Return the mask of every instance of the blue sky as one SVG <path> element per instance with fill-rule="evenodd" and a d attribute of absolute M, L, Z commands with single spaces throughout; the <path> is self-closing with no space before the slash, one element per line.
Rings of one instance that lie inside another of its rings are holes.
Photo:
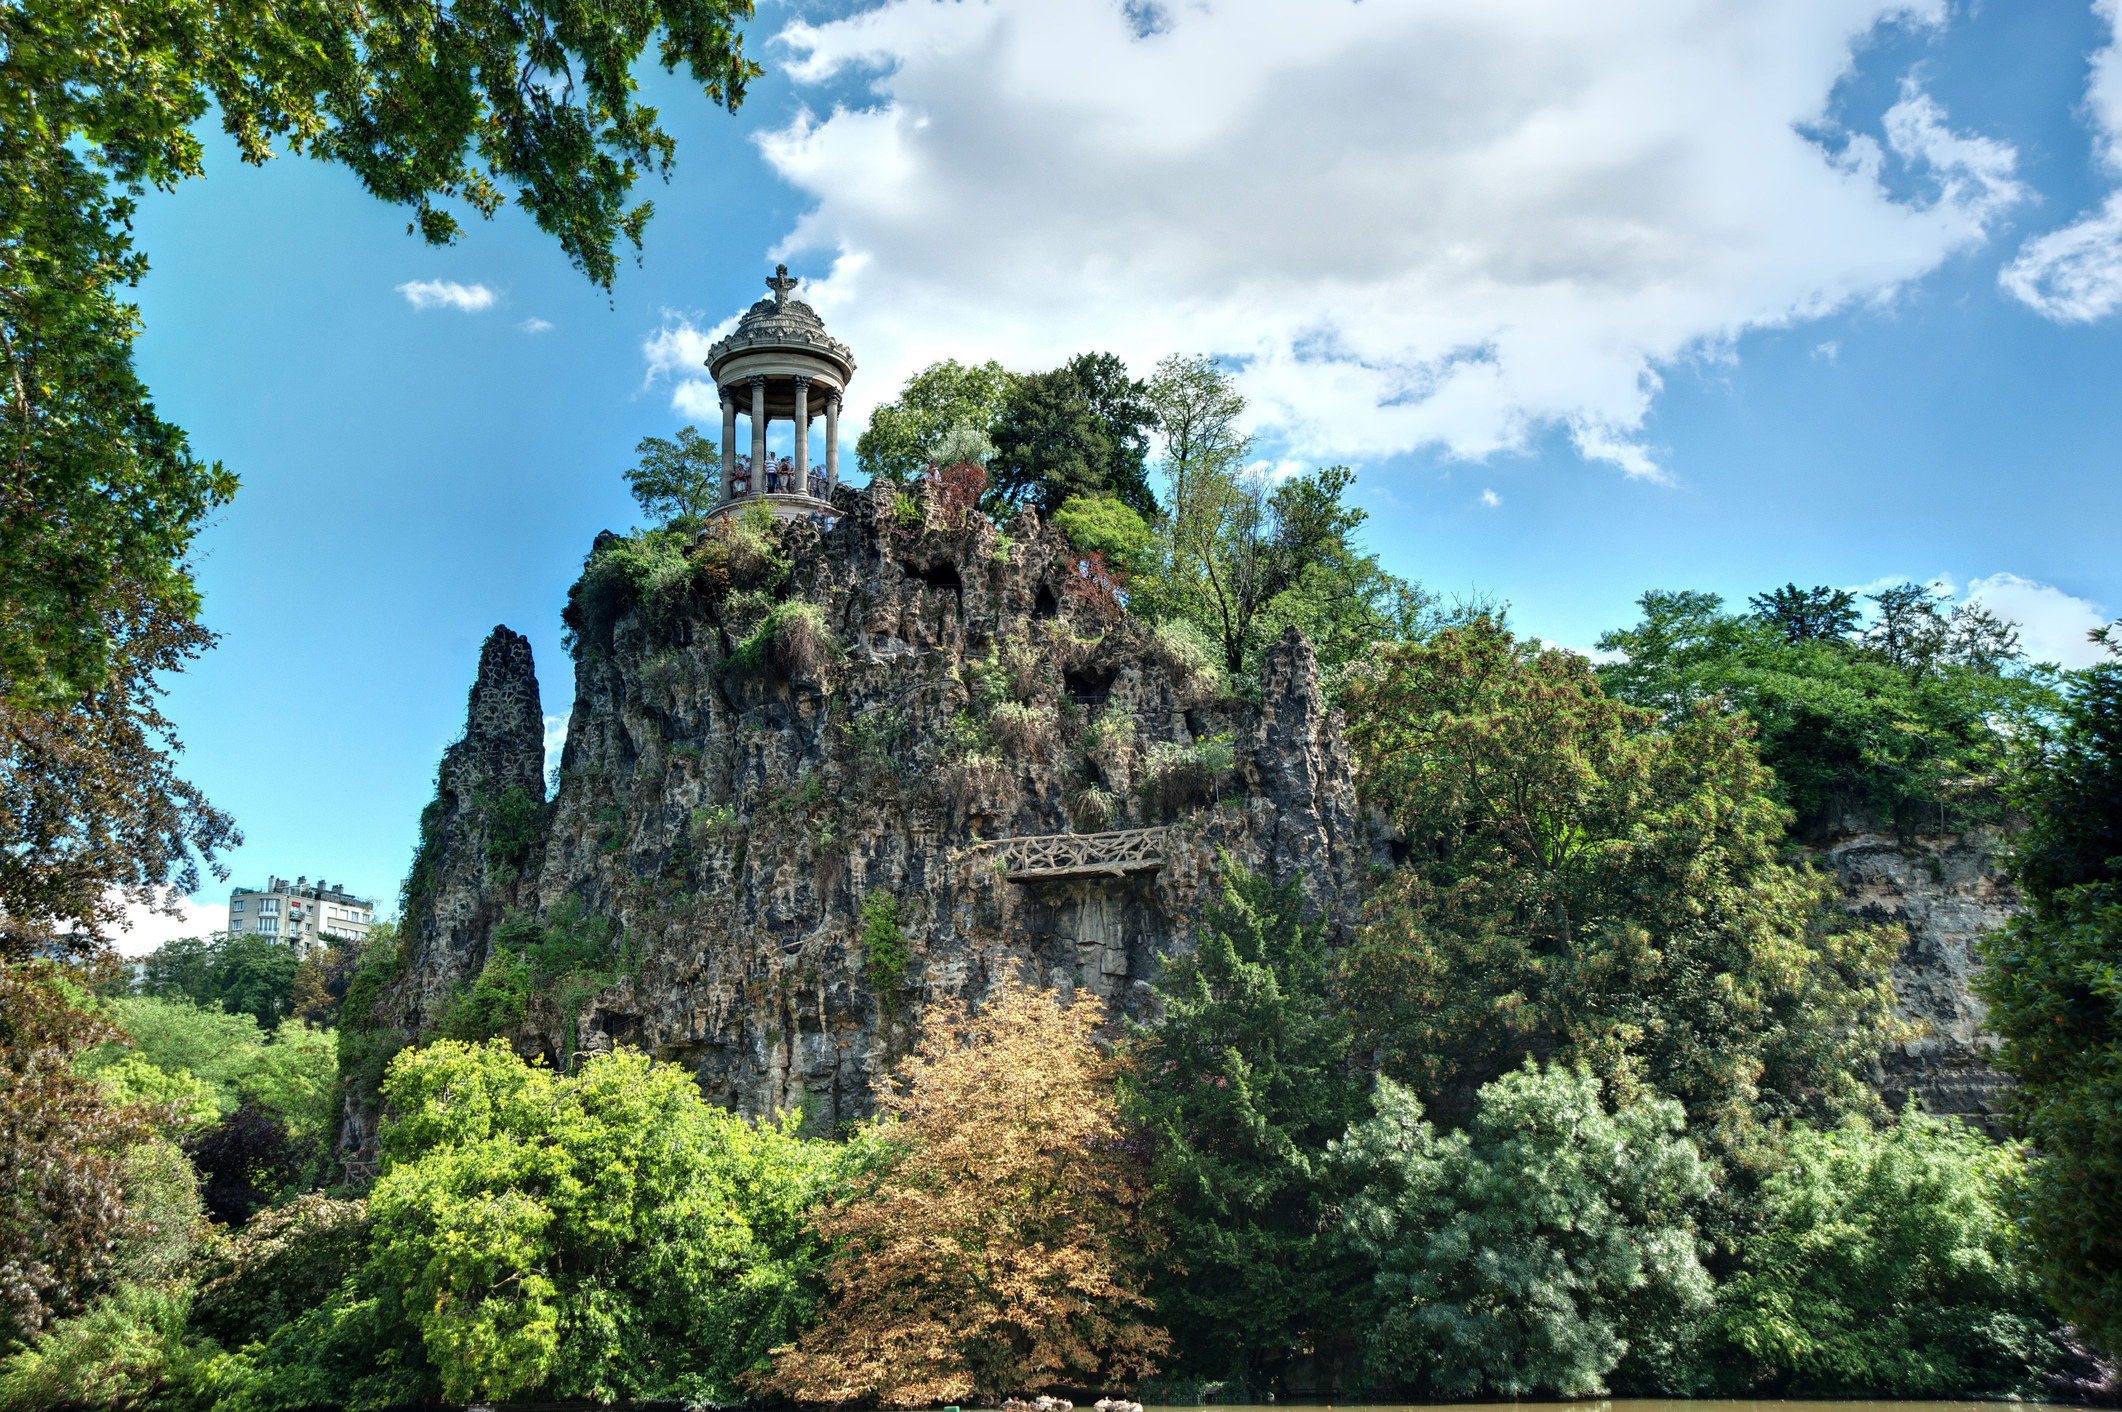
<path fill-rule="evenodd" d="M 573 696 L 557 615 L 593 535 L 634 520 L 620 477 L 638 439 L 709 419 L 688 368 L 781 257 L 862 363 L 850 392 L 855 424 L 911 370 L 947 352 L 1037 369 L 1081 348 L 1112 348 L 1143 374 L 1163 352 L 1216 351 L 1242 371 L 1264 460 L 1356 466 L 1373 549 L 1432 589 L 1506 599 L 1521 630 L 1585 648 L 1652 586 L 1746 595 L 1775 585 L 1943 578 L 2024 618 L 2030 640 L 2067 652 L 2097 616 L 2121 613 L 2122 221 L 2108 216 L 2122 83 L 2106 60 L 2115 0 L 1901 5 L 1862 0 L 1576 6 L 1565 0 L 1370 0 L 1360 7 L 1239 0 L 1153 9 L 1057 0 L 917 4 L 761 10 L 748 42 L 770 69 L 734 118 L 657 73 L 648 84 L 680 146 L 641 260 L 600 293 L 512 212 L 438 251 L 338 170 L 299 160 L 246 169 L 216 137 L 205 178 L 144 204 L 141 366 L 164 412 L 243 478 L 239 497 L 202 538 L 199 569 L 220 647 L 171 684 L 185 771 L 245 828 L 235 881 L 302 873 L 394 898 L 440 750 L 458 733 L 479 643 L 500 622 L 531 636 L 551 716 Z M 490 295 L 420 308 L 402 287 L 439 280 Z"/>

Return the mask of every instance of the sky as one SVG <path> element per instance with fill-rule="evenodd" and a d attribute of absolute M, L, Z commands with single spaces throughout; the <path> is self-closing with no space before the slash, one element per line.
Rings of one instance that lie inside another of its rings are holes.
<path fill-rule="evenodd" d="M 481 641 L 499 623 L 529 635 L 555 732 L 574 694 L 558 614 L 594 534 L 638 519 L 620 478 L 641 438 L 717 421 L 699 359 L 784 259 L 833 333 L 855 349 L 845 443 L 913 371 L 945 355 L 1036 371 L 1086 349 L 1116 352 L 1142 377 L 1168 353 L 1214 353 L 1236 374 L 1264 466 L 1351 465 L 1370 550 L 1437 593 L 1504 601 L 1518 630 L 1586 650 L 1649 589 L 1710 589 L 1736 604 L 1773 586 L 1935 581 L 2017 620 L 2035 656 L 2081 665 L 2087 629 L 2122 612 L 2122 0 L 1192 0 L 900 0 L 872 5 L 761 3 L 745 45 L 768 69 L 734 116 L 647 64 L 642 85 L 679 147 L 640 255 L 600 292 L 515 210 L 431 248 L 344 171 L 297 158 L 246 168 L 216 133 L 205 177 L 143 203 L 140 366 L 162 410 L 243 485 L 199 542 L 198 570 L 218 647 L 169 684 L 185 774 L 240 823 L 232 882 L 320 876 L 392 905 L 441 751 L 458 735 Z M 227 887 L 212 884 L 180 922 L 143 921 L 125 949 L 221 925 Z"/>

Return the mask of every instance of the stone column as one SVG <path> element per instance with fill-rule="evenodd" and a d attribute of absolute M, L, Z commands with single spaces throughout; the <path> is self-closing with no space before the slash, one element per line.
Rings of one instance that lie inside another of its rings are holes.
<path fill-rule="evenodd" d="M 737 408 L 735 394 L 730 388 L 718 388 L 722 414 L 722 427 L 720 451 L 720 480 L 722 497 L 725 501 L 731 497 L 734 467 Z"/>
<path fill-rule="evenodd" d="M 826 429 L 825 433 L 826 441 L 825 462 L 828 499 L 837 488 L 838 451 L 837 444 L 837 424 L 842 398 L 838 389 L 827 393 L 825 411 Z"/>
<path fill-rule="evenodd" d="M 748 379 L 752 394 L 751 427 L 752 488 L 754 494 L 764 493 L 767 483 L 765 479 L 767 428 L 766 397 L 767 376 L 754 374 Z"/>
<path fill-rule="evenodd" d="M 794 377 L 795 401 L 793 439 L 793 458 L 797 491 L 808 495 L 808 438 L 810 417 L 809 404 L 809 388 L 812 380 L 809 376 Z"/>

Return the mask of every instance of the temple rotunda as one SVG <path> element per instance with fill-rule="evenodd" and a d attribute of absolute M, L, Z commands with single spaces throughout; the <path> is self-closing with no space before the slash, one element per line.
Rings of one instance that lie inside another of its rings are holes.
<path fill-rule="evenodd" d="M 838 428 L 843 392 L 856 366 L 850 348 L 828 336 L 814 308 L 790 295 L 799 283 L 782 264 L 766 282 L 773 296 L 759 301 L 745 313 L 732 333 L 709 348 L 706 364 L 719 392 L 722 417 L 720 464 L 722 500 L 711 513 L 723 517 L 762 502 L 778 519 L 791 520 L 832 515 L 831 497 L 838 477 Z M 766 445 L 769 423 L 777 418 L 793 422 L 793 456 L 777 459 L 769 457 Z M 822 414 L 824 421 L 823 465 L 811 465 L 811 423 Z M 736 455 L 736 423 L 740 412 L 749 417 L 750 454 Z"/>

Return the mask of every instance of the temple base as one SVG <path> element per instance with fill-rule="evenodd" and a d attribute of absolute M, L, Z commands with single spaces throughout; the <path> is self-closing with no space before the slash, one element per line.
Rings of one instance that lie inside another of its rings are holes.
<path fill-rule="evenodd" d="M 813 520 L 822 520 L 827 527 L 838 519 L 839 512 L 830 502 L 804 494 L 770 492 L 750 494 L 726 499 L 708 512 L 708 519 L 726 519 L 743 513 L 754 504 L 764 505 L 778 520 L 786 522 Z"/>

